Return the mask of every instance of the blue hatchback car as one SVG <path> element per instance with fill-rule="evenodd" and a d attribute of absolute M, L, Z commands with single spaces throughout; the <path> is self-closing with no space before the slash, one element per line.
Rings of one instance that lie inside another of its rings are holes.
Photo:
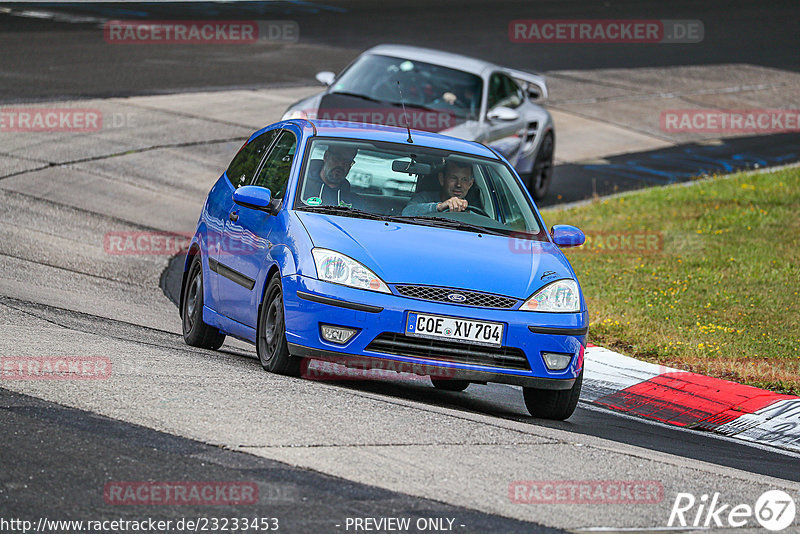
<path fill-rule="evenodd" d="M 563 420 L 574 412 L 581 388 L 588 315 L 577 277 L 559 247 L 581 246 L 585 235 L 573 226 L 557 225 L 548 232 L 535 205 L 513 168 L 501 155 L 481 144 L 429 133 L 373 125 L 292 119 L 269 126 L 252 134 L 210 191 L 186 258 L 180 307 L 186 343 L 216 350 L 228 335 L 254 343 L 262 365 L 267 371 L 297 376 L 303 358 L 327 360 L 350 366 L 403 370 L 429 376 L 435 388 L 459 392 L 472 383 L 495 382 L 522 386 L 527 409 L 533 416 Z"/>

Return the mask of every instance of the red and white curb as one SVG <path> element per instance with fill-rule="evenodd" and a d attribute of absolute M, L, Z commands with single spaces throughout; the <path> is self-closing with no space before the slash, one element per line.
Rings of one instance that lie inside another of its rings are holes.
<path fill-rule="evenodd" d="M 637 360 L 607 349 L 589 344 L 585 352 L 584 384 L 581 399 L 612 410 L 681 427 L 709 431 L 741 439 L 800 452 L 800 397 L 778 394 L 770 391 Z"/>

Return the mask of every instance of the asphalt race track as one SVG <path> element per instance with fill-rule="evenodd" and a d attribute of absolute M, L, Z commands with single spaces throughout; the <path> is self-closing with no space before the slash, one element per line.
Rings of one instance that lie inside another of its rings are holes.
<path fill-rule="evenodd" d="M 472 385 L 463 393 L 436 391 L 427 382 L 398 380 L 322 382 L 269 375 L 262 370 L 251 346 L 231 340 L 215 353 L 184 345 L 175 302 L 180 283 L 181 257 L 170 254 L 112 254 L 106 243 L 108 232 L 192 232 L 206 192 L 251 130 L 278 118 L 288 104 L 315 90 L 312 74 L 324 68 L 340 69 L 364 48 L 387 39 L 459 51 L 549 73 L 558 132 L 556 182 L 543 206 L 690 179 L 697 175 L 799 162 L 800 133 L 728 137 L 670 135 L 659 131 L 651 110 L 683 105 L 788 107 L 800 101 L 800 36 L 786 21 L 798 16 L 797 2 L 755 3 L 617 3 L 533 4 L 525 2 L 365 2 L 298 2 L 156 5 L 129 4 L 39 5 L 0 4 L 0 106 L 49 106 L 57 100 L 127 120 L 93 133 L 0 132 L 0 356 L 88 357 L 108 359 L 112 372 L 106 379 L 81 381 L 0 380 L 0 519 L 83 519 L 278 518 L 282 532 L 355 532 L 347 518 L 405 517 L 434 526 L 409 532 L 453 531 L 457 532 L 642 531 L 665 529 L 677 493 L 720 494 L 725 503 L 753 505 L 764 491 L 780 489 L 800 497 L 800 454 L 626 417 L 582 402 L 571 419 L 557 423 L 529 418 L 518 387 Z M 692 18 L 704 21 L 706 39 L 697 45 L 647 46 L 546 45 L 536 50 L 507 43 L 508 20 L 534 18 Z M 301 27 L 299 43 L 250 46 L 112 47 L 102 41 L 102 21 L 114 18 L 187 19 L 292 19 Z M 252 484 L 259 489 L 257 502 L 224 506 L 118 506 L 103 496 L 108 484 L 129 481 L 219 481 Z M 664 491 L 657 503 L 517 504 L 509 494 L 512 483 L 527 480 L 653 481 Z M 764 20 L 761 32 L 750 32 L 754 20 Z M 488 30 L 475 38 L 476 19 Z"/>
<path fill-rule="evenodd" d="M 391 509 L 393 514 L 417 521 L 422 518 L 451 518 L 455 525 L 468 525 L 473 531 L 532 532 L 560 532 L 540 525 L 495 516 L 384 490 L 289 466 L 279 462 L 230 451 L 6 391 L 0 389 L 0 406 L 6 424 L 15 429 L 13 438 L 3 450 L 6 485 L 3 495 L 3 509 L 24 517 L 64 518 L 82 514 L 93 519 L 139 518 L 139 511 L 108 504 L 95 489 L 104 487 L 109 471 L 124 479 L 213 480 L 247 480 L 257 483 L 262 504 L 255 509 L 249 505 L 233 506 L 224 511 L 227 517 L 279 517 L 281 530 L 292 532 L 333 531 L 336 523 L 352 515 L 379 517 Z M 207 506 L 164 507 L 157 516 L 162 520 L 209 516 Z M 59 443 L 59 454 L 43 453 L 54 443 Z M 28 480 L 22 488 L 6 481 Z M 41 451 L 34 458 L 22 451 Z M 62 488 L 72 489 L 66 495 Z"/>
<path fill-rule="evenodd" d="M 366 0 L 339 0 L 325 2 L 153 3 L 45 5 L 17 3 L 6 6 L 15 13 L 38 10 L 46 15 L 0 15 L 2 56 L 0 63 L 7 74 L 0 90 L 0 100 L 63 97 L 101 97 L 192 90 L 217 87 L 260 87 L 279 84 L 306 84 L 318 70 L 341 70 L 363 49 L 386 41 L 438 48 L 505 63 L 512 67 L 540 71 L 654 67 L 685 65 L 748 64 L 798 72 L 800 38 L 794 27 L 784 22 L 798 18 L 796 1 L 784 0 L 771 1 L 768 10 L 758 1 L 731 3 L 724 0 L 665 2 L 655 0 L 615 2 L 551 2 L 462 0 L 385 2 Z M 242 20 L 289 20 L 298 22 L 300 41 L 296 47 L 277 43 L 266 47 L 221 46 L 105 47 L 97 24 L 114 19 L 186 20 L 199 19 Z M 511 19 L 630 19 L 691 19 L 703 21 L 705 36 L 701 43 L 669 45 L 523 44 L 509 42 L 508 29 Z"/>

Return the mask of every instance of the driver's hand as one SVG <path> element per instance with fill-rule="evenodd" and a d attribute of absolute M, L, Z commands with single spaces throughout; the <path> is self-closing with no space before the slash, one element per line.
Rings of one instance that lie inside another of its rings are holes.
<path fill-rule="evenodd" d="M 457 98 L 457 96 L 453 93 L 448 91 L 448 92 L 443 93 L 442 98 L 447 104 L 452 105 L 456 102 Z"/>
<path fill-rule="evenodd" d="M 440 212 L 447 210 L 457 212 L 461 212 L 467 209 L 469 203 L 464 199 L 456 197 L 452 197 L 446 201 L 440 202 L 437 206 L 437 210 Z"/>

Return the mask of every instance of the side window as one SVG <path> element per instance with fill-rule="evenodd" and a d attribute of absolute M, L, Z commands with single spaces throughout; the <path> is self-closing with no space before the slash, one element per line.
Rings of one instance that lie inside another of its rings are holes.
<path fill-rule="evenodd" d="M 491 75 L 489 82 L 488 97 L 488 109 L 493 109 L 502 98 L 502 81 L 500 75 L 496 73 Z"/>
<path fill-rule="evenodd" d="M 517 83 L 511 78 L 507 76 L 502 76 L 508 89 L 507 93 L 508 95 L 508 101 L 505 105 L 510 108 L 515 108 L 520 106 L 524 101 L 524 93 Z"/>
<path fill-rule="evenodd" d="M 249 183 L 253 177 L 255 172 L 265 153 L 270 146 L 277 135 L 279 130 L 275 129 L 266 132 L 244 145 L 233 159 L 226 172 L 229 179 L 236 189 Z"/>
<path fill-rule="evenodd" d="M 490 78 L 489 84 L 488 105 L 488 110 L 500 106 L 505 106 L 513 109 L 519 106 L 523 103 L 524 95 L 520 87 L 509 77 L 500 73 L 494 73 Z"/>
<path fill-rule="evenodd" d="M 495 170 L 490 170 L 489 174 L 492 176 L 492 182 L 497 198 L 500 210 L 505 220 L 507 226 L 516 230 L 526 231 L 534 225 L 529 224 L 520 206 L 528 204 L 518 187 L 510 186 L 509 182 L 497 176 Z"/>
<path fill-rule="evenodd" d="M 253 184 L 270 189 L 274 198 L 282 198 L 285 193 L 286 188 L 290 174 L 290 170 L 295 153 L 297 144 L 295 136 L 290 131 L 283 131 L 281 135 L 266 159 L 262 168 Z"/>

